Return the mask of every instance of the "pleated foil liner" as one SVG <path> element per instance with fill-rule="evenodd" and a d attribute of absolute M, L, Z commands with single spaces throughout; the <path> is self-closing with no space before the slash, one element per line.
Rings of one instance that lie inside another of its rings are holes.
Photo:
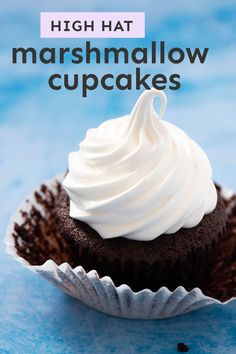
<path fill-rule="evenodd" d="M 30 270 L 39 274 L 61 290 L 91 307 L 102 312 L 115 316 L 133 319 L 160 319 L 172 317 L 192 311 L 211 304 L 226 304 L 235 298 L 222 302 L 215 298 L 204 295 L 201 289 L 197 288 L 187 291 L 184 287 L 180 286 L 173 291 L 171 291 L 165 287 L 161 287 L 156 293 L 148 289 L 137 292 L 132 291 L 128 285 L 124 284 L 116 287 L 111 278 L 107 276 L 100 278 L 96 270 L 86 272 L 82 266 L 78 266 L 73 269 L 67 262 L 57 265 L 51 258 L 41 265 L 31 265 L 23 258 L 18 255 L 15 245 L 14 232 L 15 223 L 20 225 L 25 221 L 21 211 L 28 213 L 33 206 L 38 210 L 42 212 L 41 207 L 37 202 L 34 191 L 22 204 L 11 220 L 4 240 L 6 245 L 6 252 L 23 265 Z M 61 180 L 60 177 L 44 184 L 55 195 L 57 182 Z M 222 190 L 224 198 L 229 198 L 234 194 L 227 190 Z M 40 194 L 40 188 L 36 191 Z"/>

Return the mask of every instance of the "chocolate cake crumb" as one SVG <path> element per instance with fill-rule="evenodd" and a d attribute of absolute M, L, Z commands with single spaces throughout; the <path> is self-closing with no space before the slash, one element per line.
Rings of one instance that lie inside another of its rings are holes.
<path fill-rule="evenodd" d="M 189 346 L 184 343 L 180 342 L 182 343 L 179 343 L 177 344 L 177 348 L 179 352 L 189 352 L 189 348 L 190 350 Z"/>
<path fill-rule="evenodd" d="M 131 240 L 121 237 L 113 238 L 104 240 L 94 229 L 87 224 L 83 222 L 70 217 L 69 212 L 70 209 L 69 196 L 63 188 L 57 197 L 57 202 L 55 215 L 62 234 L 67 243 L 71 248 L 76 266 L 81 265 L 87 272 L 91 270 L 95 269 L 101 277 L 106 276 L 110 276 L 116 286 L 123 284 L 127 284 L 134 291 L 138 291 L 147 288 L 155 292 L 161 287 L 165 286 L 173 292 L 180 284 L 187 289 L 192 289 L 196 287 L 204 288 L 206 285 L 207 275 L 209 271 L 209 261 L 219 240 L 225 237 L 225 233 L 227 222 L 227 217 L 226 208 L 220 191 L 218 191 L 218 198 L 217 205 L 213 212 L 204 216 L 200 223 L 194 228 L 183 228 L 179 230 L 174 234 L 162 235 L 150 241 L 144 241 Z"/>

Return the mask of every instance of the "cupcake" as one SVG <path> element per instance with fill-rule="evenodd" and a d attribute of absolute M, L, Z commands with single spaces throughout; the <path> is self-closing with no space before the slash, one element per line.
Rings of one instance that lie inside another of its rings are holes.
<path fill-rule="evenodd" d="M 234 264 L 234 252 L 232 246 L 235 229 L 236 199 L 234 195 L 226 196 L 224 191 L 212 181 L 212 171 L 210 163 L 204 151 L 180 129 L 162 119 L 166 106 L 166 95 L 161 91 L 151 89 L 141 94 L 130 115 L 106 121 L 97 128 L 89 129 L 78 150 L 69 154 L 69 164 L 67 173 L 56 181 L 42 186 L 21 208 L 8 230 L 7 239 L 8 250 L 18 258 L 27 266 L 43 275 L 65 291 L 97 309 L 115 315 L 132 318 L 161 318 L 179 314 L 212 303 L 230 299 L 234 294 L 228 281 L 222 283 L 216 274 L 221 274 L 224 281 L 233 275 L 226 270 Z M 161 109 L 159 115 L 154 112 L 153 103 L 155 96 L 161 99 Z M 225 254 L 229 255 L 231 251 L 231 265 L 225 263 L 225 268 L 220 270 Z M 209 298 L 215 294 L 217 299 Z"/>
<path fill-rule="evenodd" d="M 203 284 L 209 261 L 215 245 L 225 234 L 227 218 L 224 202 L 212 180 L 212 171 L 208 158 L 199 146 L 180 129 L 162 119 L 166 106 L 166 95 L 161 91 L 153 89 L 143 93 L 139 98 L 130 115 L 104 122 L 98 128 L 88 130 L 86 137 L 80 144 L 79 150 L 69 154 L 69 170 L 63 182 L 64 189 L 61 190 L 56 211 L 56 217 L 64 238 L 69 245 L 76 265 L 82 265 L 87 271 L 96 269 L 101 276 L 109 275 L 117 286 L 127 283 L 135 292 L 146 288 L 156 291 L 163 285 L 173 290 L 180 284 L 187 288 L 193 288 Z M 153 97 L 160 97 L 162 106 L 158 117 L 153 108 Z"/>

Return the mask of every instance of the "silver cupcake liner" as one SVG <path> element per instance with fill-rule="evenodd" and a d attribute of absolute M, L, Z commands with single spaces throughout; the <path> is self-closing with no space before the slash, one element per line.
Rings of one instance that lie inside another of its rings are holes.
<path fill-rule="evenodd" d="M 20 225 L 24 222 L 21 211 L 29 211 L 33 205 L 41 211 L 41 207 L 36 201 L 33 193 L 22 204 L 10 222 L 5 239 L 7 253 L 12 255 L 14 259 L 18 261 L 30 270 L 39 274 L 60 289 L 89 306 L 102 312 L 115 316 L 133 319 L 159 319 L 177 316 L 200 308 L 212 304 L 225 304 L 234 299 L 233 298 L 226 302 L 222 302 L 214 298 L 204 295 L 199 288 L 195 288 L 190 291 L 181 286 L 177 287 L 174 291 L 170 291 L 167 287 L 162 287 L 156 292 L 147 289 L 137 292 L 132 291 L 128 285 L 115 286 L 111 278 L 107 276 L 100 278 L 96 270 L 86 272 L 82 266 L 78 266 L 74 269 L 67 263 L 57 265 L 53 260 L 49 259 L 42 265 L 31 266 L 28 262 L 17 254 L 13 235 L 15 222 Z M 55 194 L 55 189 L 56 181 L 61 179 L 60 177 L 44 184 Z M 224 198 L 230 198 L 234 192 L 224 189 L 222 191 Z"/>

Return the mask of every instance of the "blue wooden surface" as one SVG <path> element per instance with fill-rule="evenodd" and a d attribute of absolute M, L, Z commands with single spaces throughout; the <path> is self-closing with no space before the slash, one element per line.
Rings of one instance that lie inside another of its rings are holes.
<path fill-rule="evenodd" d="M 148 69 L 153 73 L 160 72 L 168 73 L 179 72 L 182 77 L 183 88 L 177 92 L 167 92 L 169 103 L 165 118 L 181 127 L 205 149 L 212 162 L 215 180 L 236 190 L 236 120 L 235 116 L 236 76 L 236 6 L 235 1 L 204 1 L 192 2 L 180 0 L 174 9 L 171 1 L 129 2 L 123 0 L 110 3 L 104 0 L 83 2 L 69 0 L 65 5 L 52 1 L 35 2 L 24 0 L 17 2 L 11 0 L 1 4 L 0 21 L 1 42 L 0 51 L 0 184 L 1 206 L 0 230 L 2 239 L 10 216 L 23 198 L 41 182 L 64 170 L 67 165 L 67 153 L 75 149 L 87 129 L 112 116 L 118 116 L 129 112 L 137 96 L 137 92 L 92 92 L 85 101 L 77 92 L 52 92 L 47 86 L 47 78 L 51 73 L 63 71 L 81 72 L 84 67 L 72 67 L 67 64 L 63 67 L 37 65 L 15 66 L 10 63 L 11 46 L 75 46 L 79 43 L 74 40 L 45 41 L 39 39 L 39 11 L 132 11 L 146 11 L 147 40 L 166 40 L 169 46 L 210 46 L 207 64 L 193 66 L 184 64 L 177 66 L 162 66 Z M 230 303 L 224 307 L 212 306 L 177 318 L 158 321 L 135 321 L 113 318 L 97 312 L 66 296 L 42 279 L 20 266 L 4 253 L 4 247 L 1 242 L 0 250 L 0 353 L 148 353 L 176 353 L 176 342 L 183 341 L 190 345 L 192 353 L 236 353 L 236 303 Z M 115 45 L 148 45 L 146 40 L 116 40 Z M 115 44 L 106 40 L 95 42 L 100 46 Z M 101 69 L 91 64 L 90 71 Z"/>

